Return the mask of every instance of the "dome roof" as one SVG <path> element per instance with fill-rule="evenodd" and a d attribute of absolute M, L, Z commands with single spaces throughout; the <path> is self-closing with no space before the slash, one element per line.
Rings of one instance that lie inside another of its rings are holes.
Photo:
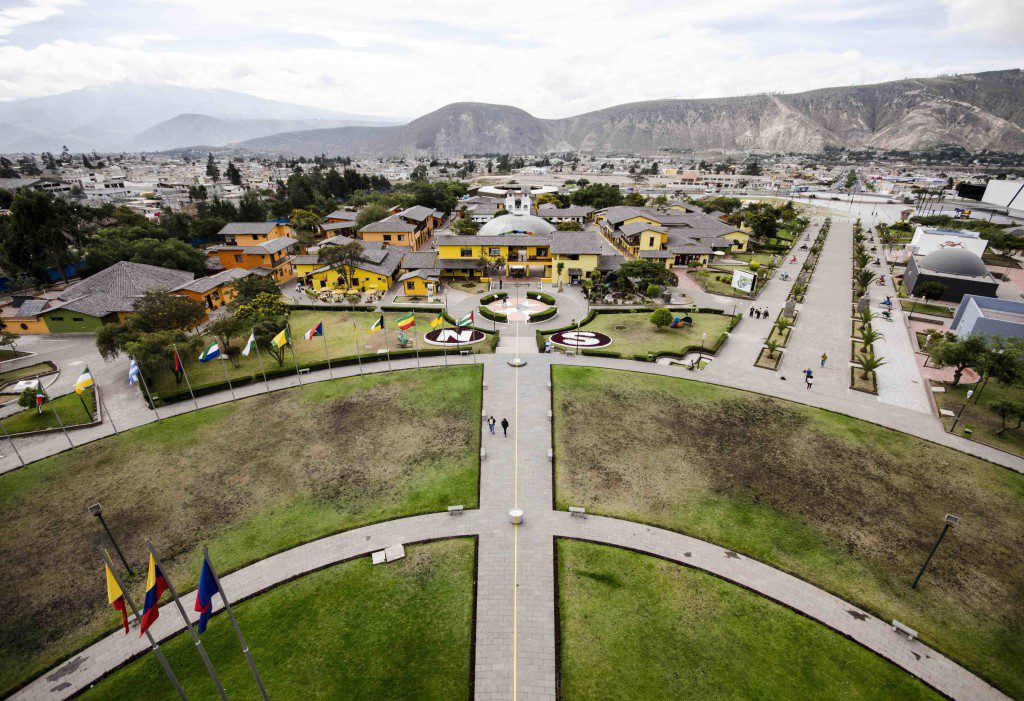
<path fill-rule="evenodd" d="M 919 262 L 918 267 L 923 269 L 942 274 L 972 277 L 985 277 L 989 275 L 989 271 L 980 257 L 973 253 L 964 249 L 947 248 L 934 251 L 924 256 Z"/>
<path fill-rule="evenodd" d="M 525 233 L 540 235 L 550 235 L 556 230 L 553 225 L 541 218 L 530 214 L 513 213 L 499 216 L 486 222 L 477 233 L 478 236 L 498 236 L 506 234 Z"/>

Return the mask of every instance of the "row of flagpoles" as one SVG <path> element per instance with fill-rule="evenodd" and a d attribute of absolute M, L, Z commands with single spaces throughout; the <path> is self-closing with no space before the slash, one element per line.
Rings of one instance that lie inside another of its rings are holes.
<path fill-rule="evenodd" d="M 181 684 L 149 629 L 159 616 L 159 601 L 164 592 L 168 591 L 221 698 L 226 700 L 228 696 L 199 637 L 205 632 L 213 611 L 212 596 L 219 592 L 226 613 L 231 622 L 261 696 L 266 701 L 269 697 L 250 650 L 214 568 L 207 547 L 203 547 L 203 562 L 193 611 L 200 613 L 197 624 L 193 626 L 177 593 L 166 573 L 152 542 L 147 539 L 146 544 L 149 551 L 149 567 L 142 613 L 127 592 L 123 580 L 116 570 L 106 549 L 99 545 L 105 568 L 108 603 L 121 614 L 125 635 L 129 633 L 128 607 L 140 625 L 140 636 L 145 635 L 156 658 L 179 695 L 184 701 L 188 698 Z"/>

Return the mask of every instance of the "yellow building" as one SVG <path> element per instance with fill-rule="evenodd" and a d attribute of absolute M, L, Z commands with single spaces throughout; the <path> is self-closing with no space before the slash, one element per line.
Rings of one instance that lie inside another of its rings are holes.
<path fill-rule="evenodd" d="M 550 282 L 557 284 L 578 284 L 594 271 L 607 272 L 616 270 L 626 260 L 620 255 L 603 255 L 604 247 L 600 237 L 590 232 L 561 232 L 555 235 L 551 245 L 552 275 Z"/>
<path fill-rule="evenodd" d="M 551 254 L 550 247 L 554 236 L 522 234 L 509 234 L 498 236 L 454 235 L 438 236 L 434 240 L 438 251 L 438 268 L 448 277 L 470 277 L 480 272 L 479 260 L 493 261 L 500 259 L 503 263 L 504 275 L 515 277 L 539 276 L 545 278 L 551 278 Z M 452 265 L 453 262 L 467 263 L 477 261 L 477 265 Z"/>
<path fill-rule="evenodd" d="M 358 237 L 364 241 L 406 247 L 416 250 L 423 246 L 432 234 L 436 226 L 443 218 L 443 214 L 430 208 L 418 205 L 392 214 L 383 220 L 366 225 L 358 230 Z"/>
<path fill-rule="evenodd" d="M 351 291 L 375 291 L 386 292 L 394 284 L 404 252 L 399 248 L 392 248 L 370 242 L 366 242 L 358 261 L 350 265 L 333 266 L 316 263 L 313 256 L 299 256 L 295 263 L 296 273 L 315 291 L 330 290 Z"/>
<path fill-rule="evenodd" d="M 286 220 L 277 220 L 265 222 L 232 222 L 225 225 L 217 234 L 224 239 L 224 244 L 231 246 L 258 246 L 275 239 L 285 237 L 296 238 L 293 230 Z"/>

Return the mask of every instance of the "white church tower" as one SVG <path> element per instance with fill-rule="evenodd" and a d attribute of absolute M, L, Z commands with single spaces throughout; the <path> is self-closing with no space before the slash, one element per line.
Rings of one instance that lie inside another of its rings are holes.
<path fill-rule="evenodd" d="M 528 187 L 524 186 L 520 192 L 510 192 L 506 195 L 505 204 L 506 212 L 517 215 L 529 215 L 531 212 L 531 200 Z"/>

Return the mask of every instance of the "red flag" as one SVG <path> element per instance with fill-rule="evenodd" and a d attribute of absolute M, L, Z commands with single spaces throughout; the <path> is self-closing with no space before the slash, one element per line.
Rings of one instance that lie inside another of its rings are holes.
<path fill-rule="evenodd" d="M 173 370 L 176 375 L 181 374 L 183 370 L 182 362 L 175 348 L 173 352 L 174 355 L 173 360 Z"/>

